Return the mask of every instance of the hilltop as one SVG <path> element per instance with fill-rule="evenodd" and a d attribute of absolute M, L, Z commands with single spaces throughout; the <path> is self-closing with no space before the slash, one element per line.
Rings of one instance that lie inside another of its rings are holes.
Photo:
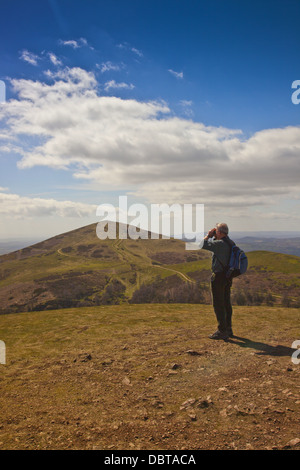
<path fill-rule="evenodd" d="M 234 337 L 227 342 L 212 342 L 207 336 L 215 330 L 215 318 L 211 305 L 209 287 L 211 255 L 204 251 L 187 251 L 181 240 L 99 240 L 96 235 L 96 223 L 49 239 L 26 248 L 0 257 L 0 299 L 1 303 L 0 338 L 7 346 L 7 364 L 1 366 L 1 395 L 0 448 L 5 449 L 225 449 L 299 449 L 299 440 L 296 434 L 299 417 L 299 367 L 291 362 L 292 344 L 298 336 L 299 308 L 281 308 L 285 301 L 290 307 L 299 303 L 300 257 L 264 251 L 249 252 L 249 272 L 234 281 L 233 295 L 234 307 Z"/>
<path fill-rule="evenodd" d="M 137 450 L 198 449 L 299 449 L 299 383 L 300 365 L 293 364 L 291 360 L 293 341 L 298 338 L 299 310 L 273 307 L 234 307 L 234 337 L 228 342 L 211 341 L 208 336 L 215 328 L 215 319 L 211 306 L 179 304 L 175 305 L 133 305 L 103 306 L 21 314 L 1 315 L 0 320 L 0 338 L 5 341 L 7 350 L 7 365 L 1 365 L 0 388 L 0 449 L 103 449 L 112 451 L 119 449 Z"/>
<path fill-rule="evenodd" d="M 159 302 L 176 303 L 181 302 L 210 304 L 210 295 L 209 288 L 211 255 L 203 250 L 193 251 L 185 251 L 185 242 L 175 239 L 151 239 L 99 240 L 96 235 L 96 224 L 93 224 L 56 236 L 44 241 L 0 257 L 0 313 L 4 313 L 61 308 L 117 304 L 130 302 L 137 303 Z M 259 251 L 249 253 L 249 271 L 234 282 L 233 296 L 234 302 L 240 305 L 281 304 L 295 307 L 300 304 L 300 258 L 296 256 Z"/>
<path fill-rule="evenodd" d="M 96 223 L 52 238 L 6 255 L 0 256 L 0 304 L 2 313 L 17 311 L 86 306 L 105 304 L 114 304 L 130 300 L 134 292 L 145 284 L 150 284 L 158 280 L 168 285 L 168 279 L 172 277 L 174 285 L 184 285 L 189 279 L 186 274 L 176 272 L 172 267 L 168 268 L 164 265 L 195 260 L 205 260 L 207 273 L 209 268 L 209 254 L 202 252 L 186 252 L 184 242 L 172 239 L 144 240 L 119 239 L 113 240 L 99 240 L 96 235 Z"/>

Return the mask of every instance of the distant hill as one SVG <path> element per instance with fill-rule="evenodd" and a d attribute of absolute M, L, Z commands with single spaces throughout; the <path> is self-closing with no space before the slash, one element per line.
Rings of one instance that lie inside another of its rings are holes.
<path fill-rule="evenodd" d="M 251 251 L 262 250 L 273 251 L 279 253 L 289 254 L 293 255 L 300 256 L 300 237 L 286 238 L 271 238 L 257 237 L 247 236 L 249 237 L 236 238 L 235 240 L 238 245 L 246 251 Z"/>
<path fill-rule="evenodd" d="M 1 239 L 0 242 L 0 255 L 9 253 L 23 248 L 27 246 L 29 246 L 41 240 L 42 239 L 38 239 L 20 238 L 18 239 Z"/>
<path fill-rule="evenodd" d="M 0 256 L 0 313 L 4 313 L 72 307 L 78 307 L 128 303 L 211 303 L 209 286 L 210 278 L 211 254 L 203 250 L 193 251 L 186 251 L 184 242 L 176 239 L 140 240 L 99 240 L 96 235 L 96 224 L 91 224 L 8 254 Z M 296 306 L 300 305 L 300 257 L 264 251 L 249 252 L 249 269 L 247 273 L 234 281 L 233 296 L 234 302 L 240 305 L 273 305 Z"/>
<path fill-rule="evenodd" d="M 285 232 L 281 231 L 275 232 L 266 232 L 230 232 L 229 236 L 242 248 L 246 251 L 258 251 L 256 250 L 273 251 L 279 253 L 295 255 L 296 256 L 300 256 L 300 232 Z M 179 236 L 175 238 L 181 239 L 181 237 Z M 182 240 L 186 240 L 183 236 Z"/>

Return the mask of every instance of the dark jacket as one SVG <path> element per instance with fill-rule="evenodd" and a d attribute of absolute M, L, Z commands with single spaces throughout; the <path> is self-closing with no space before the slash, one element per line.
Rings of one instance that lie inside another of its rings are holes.
<path fill-rule="evenodd" d="M 231 251 L 231 245 L 232 241 L 226 236 L 219 240 L 214 239 L 204 240 L 202 248 L 203 249 L 213 252 L 212 263 L 212 271 L 215 273 L 224 271 L 224 267 L 228 265 Z M 225 240 L 226 237 L 227 243 Z"/>

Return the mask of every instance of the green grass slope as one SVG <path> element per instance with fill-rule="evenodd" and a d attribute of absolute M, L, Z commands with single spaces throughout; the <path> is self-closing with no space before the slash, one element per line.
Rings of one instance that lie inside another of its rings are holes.
<path fill-rule="evenodd" d="M 136 289 L 155 280 L 173 276 L 178 277 L 178 282 L 184 283 L 188 281 L 187 276 L 168 268 L 167 263 L 188 260 L 191 256 L 190 252 L 185 251 L 185 243 L 178 240 L 130 240 L 99 240 L 96 235 L 96 223 L 55 237 L 27 248 L 0 257 L 0 312 L 5 313 L 10 311 L 33 310 L 60 307 L 65 307 L 85 305 L 96 305 L 100 303 L 116 303 L 128 301 Z M 210 255 L 200 252 L 193 256 L 200 260 L 205 259 Z"/>
<path fill-rule="evenodd" d="M 196 251 L 186 251 L 184 242 L 175 239 L 121 240 L 99 240 L 96 235 L 96 223 L 52 238 L 15 252 L 0 257 L 0 313 L 125 303 L 130 301 L 139 302 L 193 302 L 210 303 L 209 283 L 210 275 L 211 254 L 202 250 Z M 285 306 L 300 306 L 300 257 L 263 251 L 249 252 L 249 269 L 247 274 L 234 281 L 233 298 L 236 304 L 279 304 L 283 302 Z"/>

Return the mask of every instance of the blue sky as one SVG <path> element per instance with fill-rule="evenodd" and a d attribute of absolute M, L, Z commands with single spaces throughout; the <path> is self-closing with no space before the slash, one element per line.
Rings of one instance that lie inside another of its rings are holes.
<path fill-rule="evenodd" d="M 156 202 L 205 203 L 206 227 L 219 221 L 228 221 L 232 230 L 299 230 L 299 128 L 300 106 L 291 103 L 292 82 L 300 78 L 300 3 L 296 0 L 279 1 L 167 0 L 160 1 L 114 0 L 108 2 L 87 0 L 3 0 L 1 4 L 0 27 L 0 79 L 6 83 L 6 103 L 1 105 L 0 138 L 0 211 L 3 222 L 0 229 L 0 238 L 37 235 L 46 237 L 95 221 L 95 207 L 102 203 L 116 204 L 118 195 L 127 194 L 132 202 Z"/>

